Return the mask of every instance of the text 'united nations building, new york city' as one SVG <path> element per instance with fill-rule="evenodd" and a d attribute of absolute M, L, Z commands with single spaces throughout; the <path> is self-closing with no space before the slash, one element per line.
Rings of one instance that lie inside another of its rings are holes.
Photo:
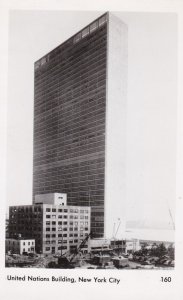
<path fill-rule="evenodd" d="M 68 198 L 68 205 L 85 206 L 91 206 L 91 230 L 95 238 L 112 236 L 113 226 L 116 221 L 123 218 L 125 210 L 125 185 L 126 177 L 125 173 L 126 131 L 127 57 L 127 26 L 113 14 L 106 13 L 43 57 L 35 63 L 34 135 L 33 189 L 33 203 L 36 195 L 51 193 L 66 193 Z"/>

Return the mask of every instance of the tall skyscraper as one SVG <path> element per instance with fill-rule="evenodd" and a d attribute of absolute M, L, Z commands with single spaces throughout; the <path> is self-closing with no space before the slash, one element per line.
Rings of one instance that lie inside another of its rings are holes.
<path fill-rule="evenodd" d="M 127 27 L 123 22 L 110 13 L 106 13 L 39 60 L 35 64 L 35 91 L 34 114 L 34 150 L 33 173 L 33 203 L 36 194 L 55 193 L 68 193 L 68 205 L 91 206 L 91 229 L 95 237 L 112 236 L 114 224 L 118 220 L 124 218 L 125 200 L 125 142 L 126 130 L 125 126 L 127 73 Z"/>

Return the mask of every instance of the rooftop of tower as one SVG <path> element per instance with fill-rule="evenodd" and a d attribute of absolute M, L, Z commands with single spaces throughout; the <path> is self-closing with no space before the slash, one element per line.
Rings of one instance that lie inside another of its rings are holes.
<path fill-rule="evenodd" d="M 72 43 L 73 45 L 77 43 L 82 39 L 86 37 L 102 26 L 107 22 L 108 18 L 108 12 L 101 15 L 101 16 L 90 23 L 68 39 L 58 46 L 45 55 L 35 62 L 35 70 L 39 69 L 42 66 L 48 62 L 52 57 L 53 56 L 62 49 L 63 50 L 69 45 Z"/>

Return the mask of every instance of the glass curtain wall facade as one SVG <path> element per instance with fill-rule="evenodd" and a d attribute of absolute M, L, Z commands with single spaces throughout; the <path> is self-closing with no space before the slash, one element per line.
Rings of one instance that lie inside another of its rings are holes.
<path fill-rule="evenodd" d="M 106 108 L 107 40 L 107 24 L 108 14 L 105 14 L 35 63 L 35 86 L 34 119 L 34 148 L 33 171 L 33 202 L 36 194 L 57 193 L 67 193 L 68 199 L 68 205 L 91 206 L 91 231 L 95 237 L 102 237 L 104 233 L 104 195 L 105 173 L 105 138 Z"/>

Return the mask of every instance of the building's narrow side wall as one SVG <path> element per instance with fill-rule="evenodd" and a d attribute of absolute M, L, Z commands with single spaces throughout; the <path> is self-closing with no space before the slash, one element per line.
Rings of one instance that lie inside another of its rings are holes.
<path fill-rule="evenodd" d="M 110 237 L 115 234 L 119 225 L 118 236 L 121 236 L 125 221 L 126 183 L 126 119 L 127 86 L 127 26 L 113 15 L 109 13 L 108 34 L 108 58 L 107 71 L 107 97 L 106 120 L 106 134 L 105 179 L 105 236 Z"/>

